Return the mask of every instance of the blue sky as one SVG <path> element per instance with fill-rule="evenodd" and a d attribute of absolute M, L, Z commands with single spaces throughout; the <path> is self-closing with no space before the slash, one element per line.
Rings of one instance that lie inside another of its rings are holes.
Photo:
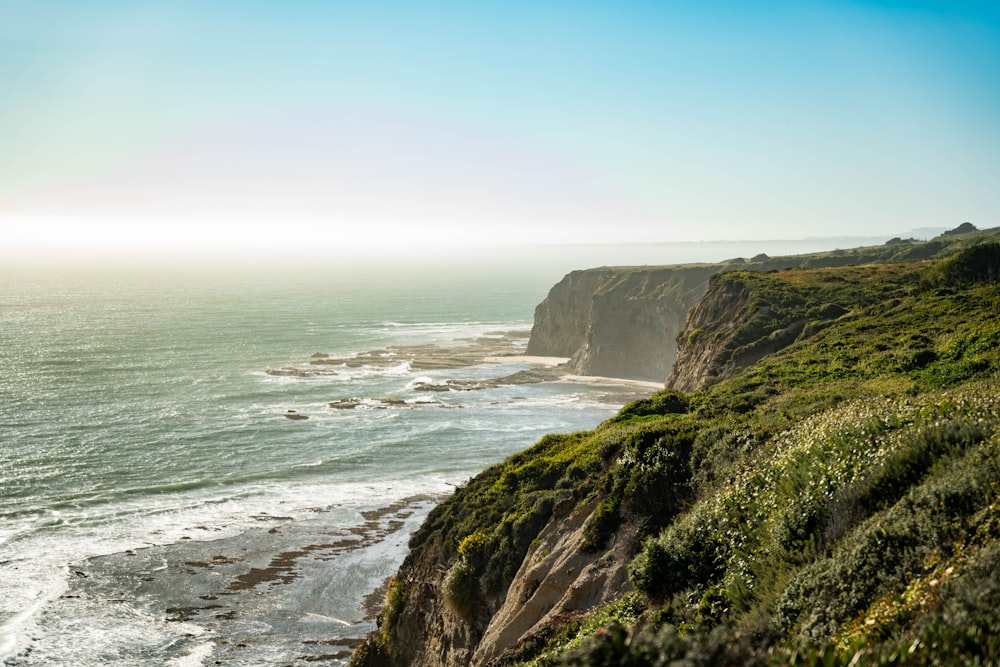
<path fill-rule="evenodd" d="M 318 243 L 485 244 L 515 241 L 649 241 L 790 238 L 852 234 L 895 234 L 921 227 L 951 227 L 968 220 L 981 227 L 1000 226 L 1000 14 L 995 3 L 947 2 L 325 2 L 242 0 L 0 2 L 0 245 L 231 245 L 236 227 L 242 244 L 272 245 L 278 228 L 286 239 L 309 237 Z"/>

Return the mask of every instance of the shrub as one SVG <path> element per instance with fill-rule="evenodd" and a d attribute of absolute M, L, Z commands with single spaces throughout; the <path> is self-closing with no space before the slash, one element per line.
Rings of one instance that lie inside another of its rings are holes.
<path fill-rule="evenodd" d="M 653 415 L 684 414 L 690 409 L 687 394 L 674 390 L 667 390 L 655 394 L 647 398 L 641 399 L 627 405 L 614 417 L 609 422 L 614 423 L 620 423 L 629 421 L 637 417 L 643 417 Z"/>
<path fill-rule="evenodd" d="M 636 590 L 654 600 L 665 600 L 674 594 L 690 588 L 704 587 L 720 576 L 724 568 L 722 546 L 709 513 L 696 510 L 689 513 L 672 525 L 658 537 L 648 539 L 629 567 L 630 578 Z"/>
<path fill-rule="evenodd" d="M 350 663 L 350 667 L 383 667 L 387 664 L 389 657 L 389 652 L 387 648 L 385 636 L 377 632 L 369 635 L 365 640 L 354 652 L 351 656 Z"/>
<path fill-rule="evenodd" d="M 482 553 L 486 551 L 490 544 L 490 538 L 484 530 L 480 529 L 465 537 L 459 544 L 457 550 L 459 557 L 471 561 L 477 559 Z"/>
<path fill-rule="evenodd" d="M 1000 281 L 1000 243 L 992 242 L 973 246 L 962 251 L 956 255 L 939 263 L 929 271 L 925 282 L 931 287 L 961 289 L 982 284 L 994 284 Z"/>
<path fill-rule="evenodd" d="M 467 615 L 474 607 L 478 592 L 478 582 L 475 569 L 467 559 L 459 558 L 446 573 L 442 583 L 442 592 L 445 601 L 454 612 L 461 616 Z"/>
<path fill-rule="evenodd" d="M 384 607 L 376 622 L 377 627 L 354 652 L 349 663 L 351 667 L 383 667 L 387 662 L 391 653 L 391 632 L 402 611 L 406 601 L 407 591 L 405 583 L 399 579 L 393 578 L 390 582 L 387 590 Z"/>
<path fill-rule="evenodd" d="M 609 537 L 617 530 L 621 521 L 619 513 L 621 502 L 621 496 L 617 493 L 603 499 L 599 504 L 592 519 L 585 529 L 584 541 L 580 548 L 584 551 L 594 553 L 603 547 Z"/>
<path fill-rule="evenodd" d="M 378 626 L 385 632 L 390 632 L 397 620 L 405 605 L 407 594 L 407 588 L 404 582 L 393 577 L 390 581 L 386 595 L 384 608 L 378 619 Z"/>

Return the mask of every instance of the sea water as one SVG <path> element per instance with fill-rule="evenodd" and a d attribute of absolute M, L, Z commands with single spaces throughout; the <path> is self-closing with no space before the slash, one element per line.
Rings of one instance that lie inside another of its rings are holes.
<path fill-rule="evenodd" d="M 486 467 L 533 443 L 544 434 L 590 428 L 612 414 L 628 394 L 596 386 L 556 381 L 459 392 L 418 393 L 416 384 L 503 376 L 530 366 L 520 361 L 493 361 L 460 368 L 421 370 L 407 362 L 323 367 L 334 374 L 287 376 L 267 374 L 268 368 L 307 368 L 315 352 L 344 357 L 397 345 L 459 345 L 505 332 L 530 330 L 532 311 L 560 273 L 449 264 L 411 266 L 384 264 L 343 266 L 129 267 L 54 267 L 4 271 L 0 305 L 0 658 L 10 664 L 198 664 L 212 656 L 211 644 L 179 646 L 176 635 L 198 636 L 197 623 L 169 623 L 130 598 L 79 607 L 77 618 L 65 598 L 75 576 L 84 576 L 86 559 L 164 545 L 217 540 L 292 521 L 309 522 L 322 509 L 324 522 L 349 532 L 361 514 L 413 498 L 418 519 L 438 499 Z M 391 548 L 372 541 L 367 549 L 386 552 L 383 576 L 389 575 L 405 554 L 405 541 L 398 538 Z M 344 398 L 379 399 L 388 397 L 405 404 L 363 404 L 353 410 L 332 410 L 327 403 Z M 309 419 L 286 419 L 288 409 Z"/>

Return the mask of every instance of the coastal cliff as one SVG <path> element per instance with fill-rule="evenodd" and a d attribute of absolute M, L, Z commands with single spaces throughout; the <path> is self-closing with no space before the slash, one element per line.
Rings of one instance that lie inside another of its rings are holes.
<path fill-rule="evenodd" d="M 944 256 L 957 250 L 976 237 L 976 232 L 963 231 L 926 242 L 894 239 L 883 245 L 790 256 L 736 258 L 716 263 L 634 267 L 603 267 L 570 272 L 552 288 L 546 297 L 536 308 L 527 350 L 528 355 L 570 358 L 569 367 L 576 374 L 648 380 L 662 382 L 671 374 L 681 341 L 677 338 L 689 326 L 686 317 L 708 289 L 710 276 L 727 271 L 769 271 L 793 268 L 832 268 L 862 264 L 925 260 Z M 691 388 L 691 351 L 687 351 L 684 373 L 671 379 L 671 386 Z M 767 344 L 732 362 L 731 369 L 749 365 L 774 345 Z M 705 313 L 701 320 L 710 321 L 714 314 Z"/>
<path fill-rule="evenodd" d="M 1000 658 L 1000 575 L 994 566 L 1000 552 L 1000 320 L 1000 229 L 953 239 L 931 253 L 940 259 L 770 271 L 718 271 L 686 319 L 668 389 L 629 405 L 593 431 L 547 436 L 532 447 L 483 472 L 434 509 L 411 543 L 411 552 L 390 585 L 378 628 L 352 658 L 355 665 L 441 665 L 450 666 L 659 664 L 681 659 L 693 664 L 846 664 L 861 657 L 874 664 L 906 650 L 912 664 L 934 664 L 943 654 L 991 663 Z M 625 284 L 637 294 L 651 293 L 650 282 L 604 269 L 572 278 L 593 306 Z"/>
<path fill-rule="evenodd" d="M 527 353 L 531 355 L 571 357 L 570 366 L 578 374 L 663 381 L 673 364 L 676 349 L 674 340 L 683 328 L 686 313 L 704 293 L 709 277 L 723 268 L 722 263 L 649 268 L 605 268 L 572 272 L 553 288 L 536 310 Z"/>
<path fill-rule="evenodd" d="M 857 277 L 845 270 L 813 269 L 813 273 L 819 277 L 820 286 L 782 285 L 782 289 L 774 289 L 773 281 L 752 272 L 741 271 L 722 273 L 712 277 L 705 295 L 688 313 L 684 335 L 678 337 L 676 361 L 666 382 L 666 387 L 683 391 L 691 391 L 727 378 L 798 340 L 811 336 L 854 309 L 873 305 L 858 280 L 872 280 L 872 275 Z M 834 290 L 824 289 L 824 281 L 839 283 Z"/>

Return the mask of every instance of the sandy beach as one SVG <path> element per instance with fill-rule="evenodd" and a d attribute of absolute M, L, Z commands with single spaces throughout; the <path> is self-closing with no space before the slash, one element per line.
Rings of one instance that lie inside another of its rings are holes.
<path fill-rule="evenodd" d="M 651 393 L 664 389 L 664 383 L 644 380 L 639 380 L 623 378 L 617 378 L 598 376 L 587 376 L 581 375 L 568 374 L 560 376 L 560 380 L 598 385 L 606 385 L 627 386 L 639 388 L 649 389 Z"/>
<path fill-rule="evenodd" d="M 649 380 L 570 374 L 560 374 L 558 380 L 599 385 L 629 386 L 657 391 L 664 389 L 664 382 L 657 382 Z M 509 356 L 498 356 L 484 357 L 483 362 L 523 362 L 547 368 L 555 368 L 568 363 L 571 359 L 567 357 L 533 356 L 522 355 L 513 355 Z"/>

